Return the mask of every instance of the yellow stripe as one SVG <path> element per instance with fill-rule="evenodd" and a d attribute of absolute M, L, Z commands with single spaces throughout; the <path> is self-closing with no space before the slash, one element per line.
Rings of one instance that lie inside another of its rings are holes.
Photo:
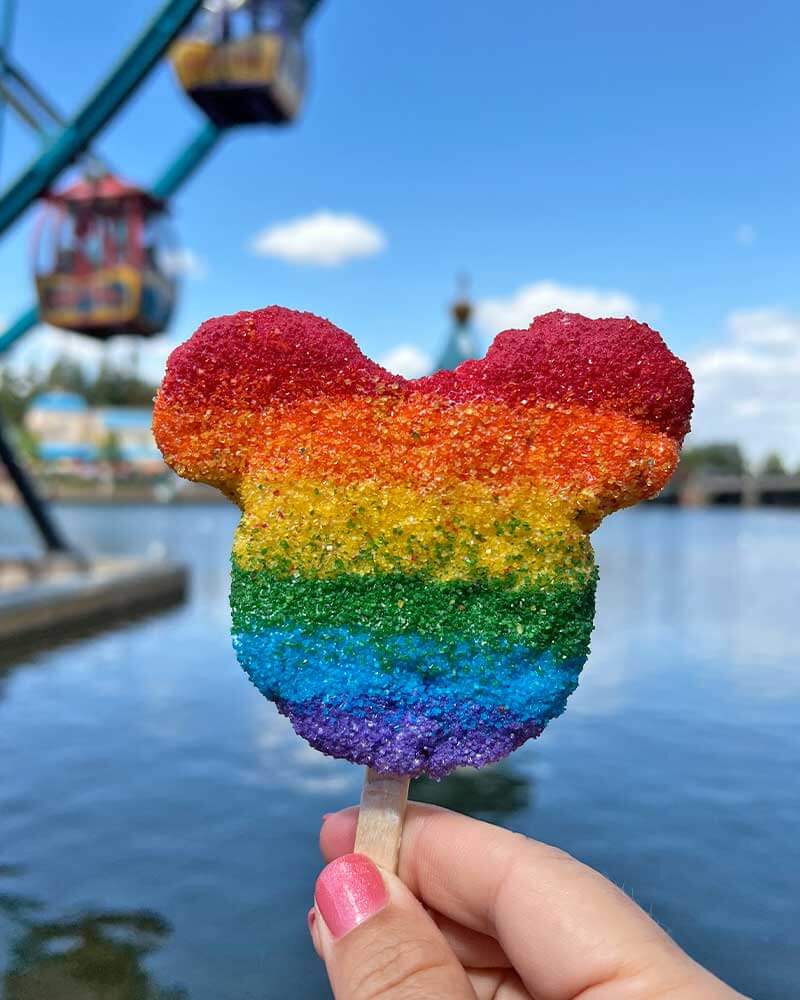
<path fill-rule="evenodd" d="M 284 576 L 297 573 L 314 578 L 332 577 L 341 573 L 415 573 L 443 581 L 518 574 L 522 583 L 555 581 L 583 587 L 592 568 L 592 552 L 587 536 L 571 516 L 567 502 L 534 490 L 527 483 L 498 492 L 478 481 L 454 481 L 446 491 L 423 494 L 406 485 L 389 486 L 371 481 L 345 485 L 299 481 L 266 482 L 251 478 L 244 481 L 240 497 L 244 511 L 233 546 L 236 563 L 244 570 L 265 569 Z"/>

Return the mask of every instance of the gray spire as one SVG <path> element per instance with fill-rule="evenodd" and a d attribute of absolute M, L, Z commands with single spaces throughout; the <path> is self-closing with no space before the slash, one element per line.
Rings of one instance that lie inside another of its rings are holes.
<path fill-rule="evenodd" d="M 434 370 L 448 369 L 453 370 L 465 360 L 481 358 L 483 353 L 471 323 L 473 309 L 472 304 L 466 294 L 462 293 L 453 304 L 450 310 L 452 320 L 452 324 L 444 347 L 436 362 Z"/>

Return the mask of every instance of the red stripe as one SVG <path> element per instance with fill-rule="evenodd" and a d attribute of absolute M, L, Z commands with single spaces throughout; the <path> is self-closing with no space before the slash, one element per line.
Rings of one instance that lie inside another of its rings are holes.
<path fill-rule="evenodd" d="M 170 358 L 162 390 L 164 399 L 230 407 L 264 408 L 269 404 L 319 396 L 340 397 L 428 392 L 463 401 L 491 398 L 513 404 L 524 399 L 573 403 L 593 409 L 611 410 L 649 424 L 680 442 L 688 429 L 692 406 L 692 379 L 685 364 L 671 353 L 657 332 L 630 319 L 591 320 L 578 315 L 555 312 L 537 318 L 528 330 L 509 330 L 498 335 L 484 360 L 464 363 L 456 372 L 444 372 L 413 382 L 390 374 L 362 354 L 352 337 L 324 319 L 275 306 L 206 321 Z"/>

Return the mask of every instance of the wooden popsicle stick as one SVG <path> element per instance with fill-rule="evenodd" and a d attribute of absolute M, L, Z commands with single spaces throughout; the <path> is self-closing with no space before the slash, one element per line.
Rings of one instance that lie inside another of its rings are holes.
<path fill-rule="evenodd" d="M 363 785 L 354 852 L 366 855 L 379 866 L 393 873 L 397 871 L 404 816 L 408 798 L 409 777 L 400 775 L 383 774 L 367 768 Z"/>

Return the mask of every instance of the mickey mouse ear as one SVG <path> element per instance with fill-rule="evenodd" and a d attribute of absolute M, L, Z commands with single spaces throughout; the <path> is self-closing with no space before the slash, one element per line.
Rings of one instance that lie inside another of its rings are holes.
<path fill-rule="evenodd" d="M 313 315 L 274 306 L 259 310 L 210 319 L 171 354 L 154 409 L 154 434 L 167 462 L 183 477 L 208 483 L 234 496 L 253 447 L 260 439 L 260 416 L 267 408 L 322 394 L 332 397 L 374 393 L 377 388 L 404 382 L 364 356 L 351 336 L 328 321 Z"/>
<path fill-rule="evenodd" d="M 499 411 L 526 412 L 526 423 L 509 435 L 510 441 L 528 443 L 522 464 L 530 481 L 543 483 L 574 505 L 575 518 L 584 530 L 592 530 L 606 514 L 659 493 L 674 470 L 692 410 L 692 378 L 685 364 L 670 352 L 657 332 L 628 318 L 594 320 L 558 311 L 536 318 L 527 330 L 509 330 L 499 334 L 482 361 L 466 362 L 452 372 L 439 372 L 427 381 L 453 402 L 495 401 Z"/>
<path fill-rule="evenodd" d="M 377 381 L 386 379 L 385 370 L 364 356 L 351 336 L 325 319 L 313 315 L 276 306 L 210 319 L 202 324 L 188 341 L 175 350 L 170 357 L 162 391 L 172 398 L 197 405 L 213 405 L 226 412 L 241 406 L 256 408 L 325 393 L 373 391 Z"/>
<path fill-rule="evenodd" d="M 535 318 L 527 330 L 507 330 L 497 335 L 482 364 L 465 367 L 457 373 L 467 383 L 480 382 L 480 391 L 509 402 L 524 399 L 536 399 L 577 405 L 630 417 L 668 435 L 680 445 L 689 428 L 693 396 L 693 379 L 685 363 L 672 354 L 658 333 L 646 325 L 630 319 L 590 319 L 581 315 L 556 311 Z"/>

